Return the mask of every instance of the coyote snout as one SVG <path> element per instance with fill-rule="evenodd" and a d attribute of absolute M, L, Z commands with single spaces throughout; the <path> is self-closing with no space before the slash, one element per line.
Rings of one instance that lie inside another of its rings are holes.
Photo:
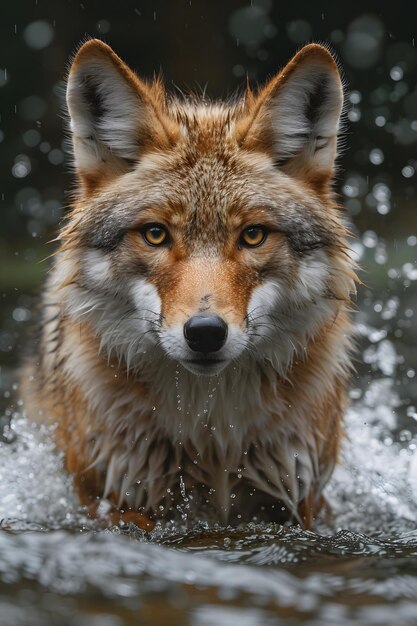
<path fill-rule="evenodd" d="M 177 361 L 192 373 L 200 375 L 211 375 L 220 373 L 229 363 L 232 359 L 236 359 L 240 352 L 236 336 L 241 335 L 240 343 L 242 347 L 245 333 L 234 324 L 229 325 L 223 317 L 215 313 L 199 312 L 189 317 L 182 326 L 179 324 L 165 330 L 162 328 L 160 332 L 160 339 L 168 358 Z"/>
<path fill-rule="evenodd" d="M 197 315 L 190 318 L 184 326 L 184 336 L 188 345 L 194 352 L 208 354 L 217 352 L 222 348 L 226 341 L 228 329 L 227 325 L 223 319 L 217 315 Z"/>
<path fill-rule="evenodd" d="M 169 359 L 177 361 L 192 373 L 202 375 L 211 375 L 220 373 L 232 360 L 236 360 L 241 354 L 247 342 L 247 306 L 251 290 L 250 279 L 245 287 L 242 283 L 247 271 L 237 258 L 225 258 L 226 252 L 222 250 L 213 258 L 207 260 L 203 254 L 205 245 L 202 241 L 200 258 L 190 258 L 177 266 L 171 267 L 171 279 L 163 284 L 157 281 L 156 284 L 161 302 L 162 323 L 159 335 L 159 340 Z M 202 235 L 196 230 L 195 241 Z"/>
<path fill-rule="evenodd" d="M 210 372 L 212 368 L 223 367 L 227 359 L 216 358 L 216 354 L 222 349 L 226 341 L 228 332 L 228 327 L 224 320 L 218 315 L 195 315 L 188 320 L 184 326 L 184 336 L 189 348 L 196 354 L 193 358 L 183 363 L 191 371 L 201 368 L 201 373 Z"/>

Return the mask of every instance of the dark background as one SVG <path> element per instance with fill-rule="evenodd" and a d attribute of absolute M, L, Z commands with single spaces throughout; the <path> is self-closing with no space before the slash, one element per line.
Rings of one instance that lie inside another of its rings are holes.
<path fill-rule="evenodd" d="M 417 237 L 416 187 L 417 175 L 417 14 L 412 2 L 322 2 L 258 0 L 237 1 L 191 0 L 101 0 L 22 0 L 3 2 L 0 11 L 1 38 L 0 47 L 0 303 L 0 381 L 5 389 L 9 368 L 14 367 L 30 319 L 33 302 L 48 263 L 40 261 L 54 250 L 49 244 L 66 209 L 72 182 L 64 118 L 64 82 L 69 59 L 79 44 L 89 36 L 101 37 L 144 78 L 162 72 L 169 89 L 203 90 L 214 99 L 229 95 L 245 84 L 246 76 L 255 83 L 264 81 L 286 63 L 302 44 L 312 41 L 327 42 L 341 63 L 346 85 L 345 138 L 337 186 L 345 201 L 356 239 L 353 243 L 365 272 L 361 275 L 367 286 L 360 290 L 359 303 L 369 323 L 386 330 L 400 354 L 399 370 L 404 381 L 414 382 L 416 328 L 414 320 Z"/>

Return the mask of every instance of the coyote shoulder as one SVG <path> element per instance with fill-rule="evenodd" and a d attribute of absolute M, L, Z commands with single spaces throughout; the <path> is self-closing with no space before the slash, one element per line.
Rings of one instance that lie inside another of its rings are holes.
<path fill-rule="evenodd" d="M 56 423 L 56 439 L 83 503 L 92 505 L 100 498 L 110 503 L 112 513 L 149 527 L 155 520 L 172 516 L 183 501 L 184 490 L 197 516 L 233 523 L 250 520 L 291 520 L 309 527 L 322 504 L 322 491 L 337 462 L 349 375 L 352 328 L 349 309 L 356 278 L 347 247 L 344 215 L 332 190 L 343 91 L 336 63 L 326 48 L 312 43 L 300 50 L 285 68 L 255 93 L 248 88 L 240 100 L 224 103 L 168 96 L 160 80 L 145 84 L 103 41 L 89 40 L 77 52 L 68 77 L 67 99 L 78 188 L 69 216 L 60 233 L 58 249 L 42 295 L 40 339 L 36 354 L 21 369 L 21 389 L 29 417 Z"/>

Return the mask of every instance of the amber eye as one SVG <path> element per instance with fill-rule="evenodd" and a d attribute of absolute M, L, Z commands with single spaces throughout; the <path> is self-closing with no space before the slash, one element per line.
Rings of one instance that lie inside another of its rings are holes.
<path fill-rule="evenodd" d="M 165 244 L 169 243 L 169 236 L 167 231 L 165 227 L 159 224 L 148 224 L 143 227 L 141 231 L 144 238 L 147 243 L 152 246 L 161 246 Z"/>
<path fill-rule="evenodd" d="M 264 243 L 267 237 L 267 230 L 262 226 L 254 225 L 248 227 L 242 231 L 240 238 L 240 244 L 245 247 L 257 247 Z"/>

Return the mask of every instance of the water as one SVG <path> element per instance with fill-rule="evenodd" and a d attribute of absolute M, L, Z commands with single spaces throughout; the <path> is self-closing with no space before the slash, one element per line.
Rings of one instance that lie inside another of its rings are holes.
<path fill-rule="evenodd" d="M 0 604 L 1 626 L 62 626 L 117 626 L 134 624 L 157 625 L 227 626 L 239 622 L 242 626 L 282 624 L 312 626 L 386 625 L 394 623 L 413 626 L 417 623 L 417 395 L 413 359 L 416 333 L 412 307 L 416 297 L 408 266 L 404 271 L 393 250 L 389 252 L 390 268 L 397 268 L 388 290 L 379 285 L 378 297 L 363 289 L 357 321 L 360 349 L 351 395 L 352 403 L 346 415 L 346 437 L 341 460 L 325 492 L 333 513 L 318 520 L 314 532 L 276 525 L 246 525 L 236 529 L 210 526 L 191 519 L 146 533 L 133 526 L 102 528 L 86 518 L 73 493 L 70 478 L 63 472 L 61 457 L 54 452 L 51 429 L 32 425 L 15 410 L 13 421 L 14 443 L 0 443 Z M 371 277 L 376 269 L 364 248 L 359 248 Z"/>

